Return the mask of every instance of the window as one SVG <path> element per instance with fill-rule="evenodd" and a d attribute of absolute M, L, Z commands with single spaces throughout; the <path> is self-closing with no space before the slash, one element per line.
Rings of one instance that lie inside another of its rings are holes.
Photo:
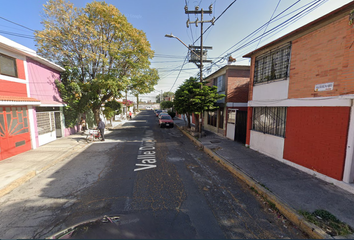
<path fill-rule="evenodd" d="M 217 121 L 217 111 L 213 112 L 208 112 L 208 125 L 210 125 L 216 127 Z"/>
<path fill-rule="evenodd" d="M 16 59 L 14 58 L 9 57 L 5 55 L 0 54 L 0 74 L 15 77 L 17 77 L 16 63 Z"/>
<path fill-rule="evenodd" d="M 289 43 L 284 45 L 279 48 L 271 50 L 271 51 L 256 57 L 255 61 L 254 84 L 266 82 L 273 80 L 285 79 L 288 77 L 289 73 L 290 54 L 291 48 L 291 44 Z"/>
<path fill-rule="evenodd" d="M 286 114 L 287 108 L 285 107 L 255 107 L 253 110 L 253 119 L 252 130 L 253 130 L 277 136 L 284 137 L 285 137 Z"/>
<path fill-rule="evenodd" d="M 216 78 L 217 83 L 216 87 L 217 85 L 217 92 L 220 92 L 225 91 L 225 75 L 221 75 L 223 76 L 220 76 Z"/>

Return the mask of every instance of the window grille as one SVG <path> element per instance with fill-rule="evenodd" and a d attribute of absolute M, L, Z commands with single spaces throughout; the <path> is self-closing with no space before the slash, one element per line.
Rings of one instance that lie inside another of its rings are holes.
<path fill-rule="evenodd" d="M 38 134 L 41 135 L 54 131 L 55 129 L 54 112 L 37 112 L 36 117 L 37 115 L 37 124 Z"/>
<path fill-rule="evenodd" d="M 285 79 L 288 77 L 289 73 L 290 54 L 291 50 L 291 42 L 279 48 L 274 49 L 266 53 L 256 57 L 255 61 L 254 80 L 254 84 L 267 82 L 274 80 Z"/>
<path fill-rule="evenodd" d="M 252 130 L 253 130 L 277 136 L 284 137 L 285 137 L 286 116 L 287 108 L 285 107 L 255 107 L 253 110 L 253 119 Z"/>

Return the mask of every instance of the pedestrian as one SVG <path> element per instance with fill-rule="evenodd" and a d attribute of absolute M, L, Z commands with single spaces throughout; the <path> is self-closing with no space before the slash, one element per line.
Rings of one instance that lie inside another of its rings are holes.
<path fill-rule="evenodd" d="M 98 128 L 100 131 L 102 139 L 101 141 L 105 141 L 104 134 L 105 127 L 105 123 L 103 122 L 101 118 L 99 118 L 98 127 Z"/>
<path fill-rule="evenodd" d="M 82 134 L 85 132 L 86 128 L 86 122 L 84 118 L 82 116 L 81 119 L 80 124 L 81 126 Z"/>
<path fill-rule="evenodd" d="M 133 112 L 129 111 L 130 120 L 132 117 L 132 113 Z"/>

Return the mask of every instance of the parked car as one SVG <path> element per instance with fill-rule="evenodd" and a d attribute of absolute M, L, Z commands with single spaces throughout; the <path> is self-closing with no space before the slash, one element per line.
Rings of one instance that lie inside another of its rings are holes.
<path fill-rule="evenodd" d="M 159 112 L 158 118 L 160 119 L 162 115 L 168 115 L 168 113 L 162 112 L 160 114 Z"/>
<path fill-rule="evenodd" d="M 170 115 L 166 114 L 160 114 L 159 120 L 159 124 L 160 128 L 165 127 L 172 127 L 170 128 L 174 127 L 174 122 Z"/>
<path fill-rule="evenodd" d="M 155 113 L 157 118 L 159 115 L 162 111 L 163 110 L 161 110 L 156 110 Z"/>

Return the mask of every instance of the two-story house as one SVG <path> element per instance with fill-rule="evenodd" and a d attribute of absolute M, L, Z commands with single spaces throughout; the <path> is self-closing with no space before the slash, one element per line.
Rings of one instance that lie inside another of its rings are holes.
<path fill-rule="evenodd" d="M 37 147 L 64 135 L 65 131 L 63 122 L 64 122 L 62 111 L 63 104 L 56 87 L 54 81 L 60 78 L 60 73 L 65 69 L 37 55 L 36 52 L 7 38 L 0 36 L 0 160 L 4 159 Z"/>
<path fill-rule="evenodd" d="M 312 22 L 279 38 L 243 57 L 251 58 L 251 75 L 249 97 L 247 137 L 246 144 L 252 148 L 274 158 L 332 183 L 350 187 L 354 180 L 354 165 L 353 161 L 354 143 L 354 29 L 353 20 L 354 1 Z"/>
<path fill-rule="evenodd" d="M 210 86 L 217 86 L 217 93 L 227 95 L 222 99 L 217 101 L 216 103 L 219 107 L 216 111 L 204 113 L 203 122 L 204 129 L 214 132 L 227 138 L 245 143 L 246 137 L 247 107 L 249 87 L 250 67 L 248 66 L 230 65 L 226 65 L 205 78 L 204 81 Z"/>

